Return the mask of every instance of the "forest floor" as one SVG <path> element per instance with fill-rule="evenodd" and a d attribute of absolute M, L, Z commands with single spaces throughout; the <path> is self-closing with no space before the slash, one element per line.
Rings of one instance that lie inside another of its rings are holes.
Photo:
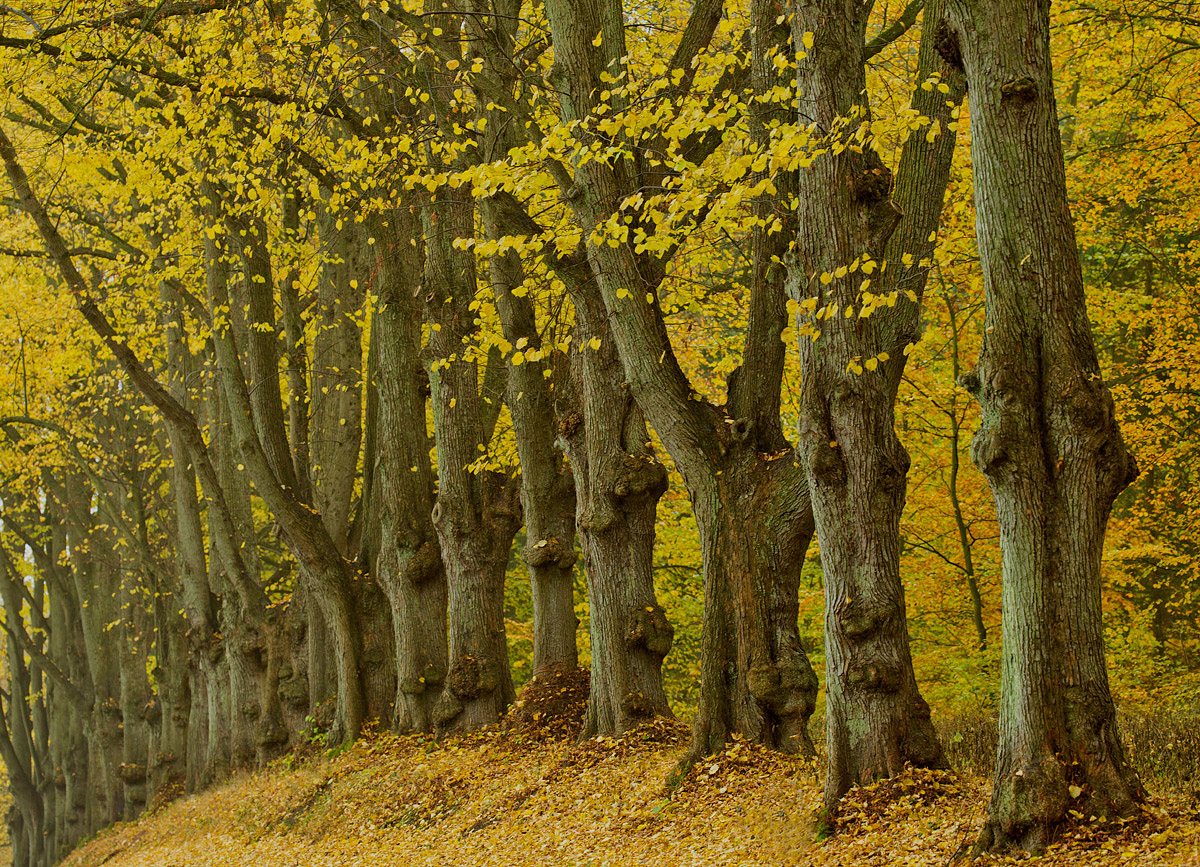
<path fill-rule="evenodd" d="M 882 865 L 948 865 L 957 851 L 970 843 L 982 820 L 990 784 L 982 778 L 921 771 L 855 794 L 841 813 L 837 834 L 817 842 L 813 807 L 820 802 L 820 765 L 735 742 L 724 753 L 697 766 L 669 797 L 662 786 L 686 746 L 687 730 L 681 723 L 659 722 L 622 738 L 540 743 L 514 734 L 487 733 L 445 742 L 387 736 L 362 741 L 342 752 L 278 761 L 270 768 L 156 809 L 138 821 L 108 829 L 65 860 L 68 867 L 166 867 L 403 865 L 407 867 L 477 865 L 580 867 L 587 865 Z M 1039 861 L 1040 865 L 1122 864 L 1200 865 L 1200 806 L 1194 793 L 1157 792 L 1140 817 L 1126 824 L 1103 826 L 1083 819 Z"/>

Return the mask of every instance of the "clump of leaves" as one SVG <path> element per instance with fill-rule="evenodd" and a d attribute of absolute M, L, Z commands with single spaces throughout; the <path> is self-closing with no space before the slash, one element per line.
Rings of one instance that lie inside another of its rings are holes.
<path fill-rule="evenodd" d="M 618 738 L 599 736 L 587 739 L 573 746 L 560 761 L 553 773 L 565 770 L 581 770 L 595 767 L 603 763 L 623 758 L 652 746 L 678 745 L 684 742 L 691 732 L 685 724 L 673 719 L 659 717 L 645 722 Z"/>
<path fill-rule="evenodd" d="M 570 672 L 555 672 L 534 676 L 524 688 L 509 717 L 508 731 L 515 737 L 532 742 L 542 742 L 552 740 L 575 740 L 580 732 L 589 694 L 590 676 L 586 669 L 577 669 Z"/>
<path fill-rule="evenodd" d="M 953 771 L 907 767 L 904 772 L 896 776 L 880 780 L 870 785 L 856 787 L 845 795 L 827 821 L 834 833 L 852 832 L 860 827 L 870 827 L 887 820 L 897 813 L 908 813 L 919 807 L 926 807 L 950 796 L 959 796 L 962 792 L 959 777 Z"/>

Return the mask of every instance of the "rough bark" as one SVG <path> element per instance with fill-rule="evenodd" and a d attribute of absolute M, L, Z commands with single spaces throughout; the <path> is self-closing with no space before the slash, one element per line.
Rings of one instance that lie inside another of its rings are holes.
<path fill-rule="evenodd" d="M 503 394 L 480 381 L 479 364 L 470 347 L 475 317 L 469 306 L 475 295 L 475 266 L 473 253 L 454 250 L 454 239 L 471 237 L 474 211 L 468 189 L 439 189 L 425 212 L 426 261 L 425 266 L 426 315 L 433 328 L 427 348 L 438 464 L 438 495 L 433 514 L 449 585 L 449 665 L 445 687 L 435 710 L 435 721 L 441 730 L 470 730 L 495 723 L 514 697 L 503 618 L 504 581 L 513 538 L 520 525 L 519 479 L 492 468 L 474 470 L 471 465 L 485 453 Z M 487 365 L 503 364 L 493 352 Z"/>
<path fill-rule="evenodd" d="M 426 380 L 421 364 L 421 317 L 423 301 L 419 293 L 423 265 L 420 218 L 415 207 L 401 207 L 387 217 L 391 226 L 375 225 L 380 252 L 373 289 L 380 299 L 372 319 L 373 344 L 378 355 L 377 391 L 379 436 L 373 472 L 380 541 L 373 571 L 391 604 L 397 686 L 392 724 L 397 732 L 428 732 L 434 727 L 434 710 L 441 696 L 447 668 L 447 586 L 437 533 L 432 522 L 434 501 L 429 439 L 426 428 Z"/>
<path fill-rule="evenodd" d="M 656 597 L 653 582 L 653 554 L 657 503 L 667 488 L 667 472 L 650 447 L 644 416 L 629 392 L 601 304 L 586 274 L 573 283 L 576 318 L 570 375 L 556 379 L 560 438 L 565 448 L 575 480 L 577 508 L 576 522 L 585 559 L 589 604 L 592 661 L 589 700 L 581 736 L 619 735 L 652 717 L 673 715 L 663 690 L 661 665 L 672 644 L 674 631 Z M 566 374 L 566 359 L 557 366 Z M 600 349 L 590 349 L 599 338 Z"/>
<path fill-rule="evenodd" d="M 310 435 L 311 474 L 315 509 L 320 513 L 330 535 L 344 557 L 352 557 L 349 545 L 351 513 L 359 464 L 362 427 L 362 334 L 355 318 L 360 315 L 366 291 L 361 234 L 356 223 L 345 224 L 327 212 L 320 219 L 321 239 L 327 259 L 321 267 L 312 326 L 316 334 L 313 344 Z"/>
<path fill-rule="evenodd" d="M 195 791 L 207 775 L 210 727 L 220 728 L 220 721 L 209 719 L 208 691 L 220 689 L 213 645 L 218 643 L 215 605 L 208 583 L 206 555 L 195 471 L 184 444 L 176 431 L 168 428 L 168 448 L 171 458 L 170 490 L 174 507 L 175 564 L 178 574 L 179 604 L 186 619 L 185 633 L 178 637 L 182 644 L 176 664 L 184 666 L 189 674 L 188 736 L 183 744 L 174 747 L 185 766 L 184 784 L 188 791 Z M 190 407 L 192 403 L 187 385 L 195 365 L 185 341 L 183 311 L 164 286 L 161 293 L 167 311 L 163 328 L 167 351 L 168 387 L 182 406 Z"/>
<path fill-rule="evenodd" d="M 813 127 L 818 153 L 798 178 L 798 231 L 788 288 L 795 299 L 815 305 L 800 313 L 801 386 L 798 453 L 808 478 L 826 582 L 827 738 L 830 767 L 825 790 L 825 810 L 832 812 L 847 788 L 900 772 L 906 764 L 940 767 L 946 764 L 912 668 L 900 565 L 899 523 L 905 500 L 909 456 L 894 431 L 894 405 L 908 344 L 916 339 L 932 234 L 938 225 L 954 143 L 954 135 L 912 135 L 905 145 L 895 183 L 870 142 L 863 38 L 872 3 L 815 2 L 799 6 L 792 22 L 794 45 L 811 33 L 812 48 L 798 56 L 799 122 Z M 942 88 L 917 89 L 912 108 L 945 131 L 963 86 L 933 53 L 935 29 L 926 26 L 920 47 L 919 74 L 923 81 L 935 73 L 946 78 Z M 871 296 L 893 294 L 892 302 L 873 303 Z M 914 257 L 911 267 L 899 263 L 905 254 Z M 938 16 L 938 2 L 925 10 Z"/>
<path fill-rule="evenodd" d="M 505 366 L 497 350 L 482 358 L 477 347 L 478 318 L 472 307 L 478 287 L 474 252 L 460 245 L 474 235 L 475 208 L 471 186 L 437 187 L 424 205 L 422 218 L 425 252 L 423 283 L 426 317 L 431 329 L 426 350 L 438 467 L 438 495 L 433 515 L 448 580 L 449 662 L 445 686 L 434 713 L 440 730 L 470 730 L 495 723 L 514 698 L 503 616 L 504 582 L 513 539 L 520 526 L 520 479 L 510 467 L 476 466 L 477 460 L 489 464 L 487 451 L 503 401 Z M 431 60 L 424 66 L 432 90 L 433 118 L 443 136 L 454 136 L 454 118 L 437 107 L 456 86 L 452 72 Z M 428 0 L 425 13 L 431 24 L 451 34 L 462 33 L 462 18 L 445 12 L 447 5 L 439 0 Z M 457 42 L 453 50 L 461 54 L 465 46 Z M 429 153 L 436 166 L 442 157 Z M 463 164 L 441 168 L 466 168 Z"/>
<path fill-rule="evenodd" d="M 997 505 L 1003 572 L 1000 740 L 990 813 L 978 843 L 980 849 L 1044 849 L 1072 808 L 1090 816 L 1130 816 L 1145 794 L 1121 746 L 1106 669 L 1100 591 L 1100 566 L 1106 525 L 1114 498 L 1137 476 L 1137 466 L 1124 444 L 1094 347 L 1066 187 L 1049 43 L 1049 3 L 954 1 L 947 41 L 956 47 L 969 83 L 978 236 L 987 308 L 984 340 L 977 369 L 962 380 L 983 407 L 981 425 L 972 445 L 972 458 L 988 479 Z"/>
<path fill-rule="evenodd" d="M 806 726 L 814 708 L 818 683 L 797 630 L 800 572 L 814 529 L 803 476 L 796 470 L 789 451 L 770 463 L 744 443 L 732 444 L 730 456 L 712 499 L 695 501 L 703 549 L 706 589 L 700 702 L 690 759 L 720 751 L 733 732 L 788 753 L 812 755 L 815 750 Z"/>
<path fill-rule="evenodd" d="M 769 267 L 777 243 L 758 235 L 745 366 L 739 373 L 740 392 L 731 384 L 729 405 L 718 407 L 699 399 L 676 360 L 655 293 L 666 273 L 666 260 L 638 254 L 627 244 L 589 243 L 586 252 L 597 295 L 591 305 L 607 323 L 604 338 L 616 344 L 628 391 L 644 411 L 685 478 L 700 527 L 705 554 L 706 613 L 700 708 L 686 764 L 717 748 L 734 731 L 779 747 L 801 751 L 809 746 L 803 729 L 815 697 L 815 679 L 796 634 L 795 599 L 803 553 L 812 534 L 797 517 L 806 513 L 807 493 L 803 485 L 779 481 L 784 474 L 765 465 L 790 451 L 781 433 L 778 415 L 782 352 L 778 341 L 785 322 L 780 274 Z M 602 82 L 601 72 L 623 63 L 624 35 L 620 2 L 547 3 L 566 119 L 588 118 Z M 632 160 L 579 165 L 564 194 L 586 234 L 608 218 L 624 197 L 658 181 L 651 171 Z M 712 39 L 711 4 L 698 2 L 671 63 L 687 77 L 692 58 Z M 787 37 L 774 23 L 779 11 L 764 3 L 755 6 L 755 57 L 765 66 L 767 46 Z M 690 160 L 703 161 L 720 139 L 700 135 L 683 143 Z M 728 558 L 730 539 L 739 530 L 753 542 L 753 552 L 738 560 Z M 770 501 L 782 520 L 748 511 Z M 780 552 L 800 555 L 777 572 Z M 760 214 L 777 208 L 773 203 L 759 202 Z M 744 79 L 750 70 L 732 70 L 733 80 Z M 603 32 L 600 47 L 585 34 Z M 572 288 L 589 285 L 576 280 Z"/>
<path fill-rule="evenodd" d="M 357 738 L 368 710 L 359 671 L 363 636 L 356 622 L 353 567 L 342 556 L 318 513 L 299 501 L 282 478 L 290 476 L 292 465 L 282 421 L 277 427 L 255 421 L 260 402 L 269 405 L 273 417 L 275 400 L 252 401 L 232 322 L 226 321 L 214 329 L 214 344 L 225 399 L 229 402 L 229 422 L 247 475 L 254 480 L 256 491 L 279 523 L 291 551 L 311 585 L 324 622 L 333 637 L 337 693 L 336 713 L 330 737 L 333 744 Z M 206 260 L 212 309 L 230 311 L 227 278 L 219 244 L 213 238 L 206 241 Z M 248 305 L 251 333 L 274 332 L 272 307 L 261 295 L 270 296 L 270 282 L 252 283 L 242 288 L 254 302 Z M 262 647 L 268 668 L 277 675 L 279 661 L 270 654 L 277 645 L 272 634 L 247 632 L 243 637 L 247 648 Z M 275 382 L 269 371 L 260 371 L 252 377 L 256 382 Z M 252 368 L 270 361 L 255 354 L 246 357 Z M 264 238 L 247 236 L 247 245 L 261 247 Z M 261 261 L 261 255 L 247 256 L 247 264 Z M 264 447 L 263 436 L 274 442 L 271 448 Z M 275 474 L 282 467 L 284 476 Z M 275 710 L 261 707 L 259 711 Z"/>
<path fill-rule="evenodd" d="M 508 357 L 507 401 L 516 438 L 521 470 L 521 501 L 526 530 L 526 545 L 520 554 L 529 572 L 532 593 L 534 628 L 532 674 L 536 676 L 575 670 L 578 664 L 574 602 L 575 528 L 576 505 L 574 479 L 565 463 L 562 449 L 557 444 L 557 425 L 549 377 L 551 354 L 542 343 L 527 286 L 523 287 L 523 271 L 517 254 L 510 252 L 491 259 L 491 280 L 505 337 L 515 348 Z M 485 201 L 483 211 L 489 237 L 499 239 L 503 233 L 496 215 Z"/>
<path fill-rule="evenodd" d="M 522 476 L 521 499 L 527 539 L 521 555 L 530 576 L 534 625 L 532 675 L 536 676 L 574 670 L 578 664 L 574 602 L 575 524 L 576 503 L 573 478 L 557 440 L 551 361 L 553 354 L 539 330 L 537 312 L 519 253 L 508 249 L 489 258 L 490 279 L 504 336 L 513 347 L 508 356 L 507 402 L 516 438 Z M 520 58 L 516 56 L 521 3 L 517 0 L 507 0 L 495 5 L 496 17 L 485 17 L 486 2 L 464 3 L 474 14 L 466 20 L 483 49 L 488 71 L 511 89 L 520 77 Z M 480 114 L 487 120 L 484 153 L 500 155 L 519 143 L 519 138 L 506 118 L 507 112 L 494 105 Z M 487 197 L 479 203 L 486 238 L 498 242 L 511 233 L 505 204 Z"/>
<path fill-rule="evenodd" d="M 327 256 L 321 267 L 312 325 L 316 333 L 313 343 L 310 434 L 310 453 L 313 502 L 334 545 L 347 562 L 360 560 L 352 538 L 352 516 L 356 499 L 362 440 L 363 389 L 361 316 L 368 283 L 367 256 L 371 248 L 359 223 L 325 212 L 320 221 L 320 234 Z M 374 574 L 361 572 L 351 586 L 354 619 L 363 640 L 359 669 L 367 718 L 390 720 L 396 691 L 391 611 Z M 309 608 L 311 634 L 316 638 L 329 629 L 319 604 Z M 320 663 L 316 650 L 328 652 L 330 648 L 313 643 L 310 659 L 310 672 Z M 320 588 L 313 587 L 310 598 L 319 603 Z"/>

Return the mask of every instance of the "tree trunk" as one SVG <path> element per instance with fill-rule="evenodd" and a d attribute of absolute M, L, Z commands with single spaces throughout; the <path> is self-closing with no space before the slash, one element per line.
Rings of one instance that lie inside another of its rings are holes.
<path fill-rule="evenodd" d="M 255 481 L 256 491 L 279 523 L 290 550 L 307 580 L 311 581 L 322 618 L 333 639 L 337 688 L 336 715 L 330 733 L 331 744 L 358 738 L 367 710 L 360 668 L 363 635 L 356 621 L 352 567 L 342 556 L 318 513 L 295 498 L 294 486 L 284 481 L 294 474 L 281 411 L 279 424 L 267 423 L 255 416 L 261 409 L 274 419 L 278 401 L 273 398 L 253 398 L 238 350 L 238 339 L 228 320 L 214 330 L 214 342 L 224 394 L 229 404 L 229 421 L 247 475 Z M 259 345 L 251 336 L 274 331 L 269 263 L 261 252 L 246 255 L 245 262 L 261 280 L 243 287 L 250 300 L 249 346 Z M 205 244 L 210 297 L 215 310 L 229 309 L 228 279 L 219 244 L 211 238 Z M 280 644 L 269 631 L 254 633 L 252 629 L 242 636 L 244 648 L 261 650 L 264 667 L 277 676 L 279 663 L 269 655 Z M 261 350 L 247 356 L 252 370 L 261 364 L 276 364 L 276 370 L 258 370 L 249 381 L 274 384 L 278 379 L 277 358 Z M 256 708 L 274 726 L 278 720 L 277 693 L 273 704 Z M 250 229 L 244 243 L 252 247 L 264 245 L 262 226 Z M 269 448 L 264 446 L 263 437 L 273 441 Z M 266 618 L 257 628 L 267 627 Z"/>
<path fill-rule="evenodd" d="M 557 426 L 549 377 L 551 353 L 545 349 L 537 325 L 535 308 L 524 285 L 524 271 L 518 255 L 511 251 L 491 257 L 491 281 L 505 339 L 515 347 L 508 357 L 507 402 L 511 414 L 521 468 L 521 500 L 526 529 L 526 544 L 521 556 L 528 569 L 531 584 L 534 626 L 532 675 L 536 677 L 575 670 L 578 665 L 574 603 L 575 525 L 576 506 L 574 481 L 557 444 Z M 481 206 L 488 237 L 498 241 L 505 234 L 499 210 L 486 199 Z M 494 117 L 489 127 L 504 128 L 501 119 Z"/>
<path fill-rule="evenodd" d="M 667 471 L 653 450 L 643 411 L 634 400 L 590 273 L 570 275 L 560 270 L 568 279 L 576 309 L 576 330 L 570 363 L 562 359 L 556 382 L 558 432 L 570 462 L 576 493 L 576 522 L 585 559 L 590 615 L 592 678 L 583 735 L 619 735 L 651 717 L 673 715 L 663 689 L 661 665 L 672 644 L 674 630 L 656 597 L 653 574 L 657 505 L 668 486 Z"/>
<path fill-rule="evenodd" d="M 305 330 L 304 306 L 299 293 L 300 270 L 298 263 L 294 263 L 292 269 L 286 273 L 280 285 L 280 305 L 285 343 L 284 361 L 286 365 L 288 390 L 288 435 L 297 487 L 296 495 L 303 503 L 312 501 L 312 460 L 309 449 L 309 424 L 310 402 L 308 343 Z M 300 193 L 293 189 L 283 193 L 281 205 L 283 230 L 290 242 L 300 245 Z"/>
<path fill-rule="evenodd" d="M 353 555 L 349 548 L 351 511 L 359 465 L 362 428 L 362 334 L 356 320 L 363 305 L 367 283 L 362 262 L 364 244 L 356 223 L 343 224 L 332 215 L 323 212 L 320 224 L 320 235 L 327 259 L 321 266 L 313 325 L 317 334 L 313 342 L 310 445 L 313 504 L 322 517 L 330 535 L 345 558 Z"/>
<path fill-rule="evenodd" d="M 955 0 L 946 44 L 964 65 L 969 85 L 978 236 L 987 307 L 984 341 L 977 370 L 963 378 L 984 411 L 971 453 L 993 490 L 999 523 L 1003 574 L 1000 739 L 993 793 L 979 848 L 1041 850 L 1071 810 L 1111 818 L 1131 815 L 1145 795 L 1120 742 L 1106 668 L 1101 603 L 1101 559 L 1106 526 L 1113 500 L 1137 475 L 1136 463 L 1126 449 L 1096 357 L 1066 187 L 1049 46 L 1049 3 Z"/>
<path fill-rule="evenodd" d="M 414 209 L 401 206 L 389 216 L 390 226 L 376 225 L 372 229 L 379 241 L 380 256 L 374 290 L 380 300 L 372 318 L 372 342 L 378 357 L 377 389 L 379 434 L 374 472 L 374 510 L 378 514 L 380 543 L 373 570 L 391 605 L 397 684 L 392 725 L 400 733 L 432 731 L 434 710 L 441 696 L 447 668 L 447 586 L 437 533 L 432 522 L 434 502 L 426 418 L 425 374 L 421 367 L 421 297 L 410 288 L 420 283 L 423 266 L 420 243 L 421 222 Z"/>
<path fill-rule="evenodd" d="M 595 381 L 616 389 L 584 413 L 585 424 L 620 416 L 620 391 L 636 399 L 679 467 L 688 486 L 704 545 L 706 631 L 703 641 L 701 703 L 686 764 L 718 748 L 732 732 L 798 752 L 809 747 L 804 725 L 815 699 L 815 679 L 797 637 L 795 593 L 811 530 L 805 531 L 806 490 L 766 465 L 790 452 L 777 418 L 783 358 L 779 337 L 786 320 L 780 273 L 770 265 L 778 247 L 762 233 L 755 236 L 756 263 L 751 296 L 752 314 L 739 393 L 731 381 L 729 405 L 720 408 L 698 399 L 675 357 L 656 292 L 666 274 L 666 260 L 649 253 L 639 255 L 618 237 L 597 239 L 591 232 L 607 223 L 624 197 L 659 182 L 636 160 L 580 162 L 565 196 L 586 236 L 589 277 L 573 277 L 569 266 L 558 270 L 573 291 L 577 317 L 585 317 L 585 364 L 619 364 L 624 370 L 603 369 Z M 616 0 L 595 0 L 585 3 L 547 3 L 567 120 L 588 118 L 604 77 L 622 66 L 625 46 L 622 7 Z M 686 78 L 692 56 L 708 42 L 719 17 L 719 4 L 696 3 L 672 64 Z M 755 6 L 755 53 L 761 69 L 771 64 L 765 47 L 787 37 L 775 24 L 779 11 L 761 3 Z M 655 491 L 648 469 L 624 460 L 626 472 L 636 469 L 634 486 L 614 472 L 615 486 L 600 491 Z M 688 159 L 702 161 L 717 146 L 717 137 L 687 142 Z M 765 200 L 755 207 L 766 220 L 785 210 Z M 780 519 L 750 512 L 768 503 L 780 510 Z M 651 459 L 628 440 L 629 459 Z M 637 612 L 629 635 L 646 635 Z M 733 547 L 733 537 L 752 542 L 752 552 Z M 611 454 L 612 440 L 601 439 L 601 454 Z M 779 555 L 799 557 L 780 569 Z M 668 643 L 656 636 L 656 652 L 664 653 Z M 645 610 L 653 622 L 662 618 L 652 607 Z M 774 86 L 760 73 L 756 86 Z M 585 34 L 602 32 L 599 46 Z M 770 118 L 758 118 L 765 130 Z"/>
<path fill-rule="evenodd" d="M 248 599 L 231 586 L 227 570 L 221 570 L 218 575 L 222 600 L 221 625 L 222 642 L 229 681 L 228 705 L 230 733 L 228 756 L 234 770 L 254 767 L 260 760 L 272 758 L 286 742 L 276 680 L 269 657 L 274 643 L 265 597 Z M 212 452 L 224 495 L 223 501 L 236 532 L 234 543 L 241 554 L 247 578 L 256 587 L 260 586 L 260 560 L 254 535 L 254 523 L 249 481 L 239 465 L 232 414 L 226 395 L 217 380 L 212 398 L 215 431 L 212 436 Z M 215 509 L 209 505 L 210 535 L 221 533 L 220 526 L 213 526 Z"/>
<path fill-rule="evenodd" d="M 720 751 L 732 732 L 788 753 L 811 755 L 815 752 L 806 724 L 814 709 L 818 683 L 798 633 L 798 594 L 801 570 L 814 530 L 804 479 L 787 452 L 770 463 L 743 442 L 734 445 L 726 468 L 718 475 L 713 494 L 694 497 L 703 549 L 706 586 L 700 703 L 693 738 L 692 759 Z"/>
<path fill-rule="evenodd" d="M 521 494 L 527 541 L 522 556 L 530 576 L 534 627 L 532 676 L 574 671 L 578 666 L 574 601 L 575 527 L 576 507 L 574 481 L 557 440 L 551 362 L 553 338 L 544 342 L 521 256 L 514 250 L 501 251 L 489 258 L 491 284 L 504 337 L 512 347 L 508 356 L 507 400 L 517 444 L 522 480 Z M 494 17 L 485 15 L 487 4 L 475 0 L 462 4 L 476 13 L 466 19 L 484 53 L 489 72 L 513 87 L 520 76 L 517 46 L 521 1 L 505 0 L 493 5 Z M 507 121 L 505 108 L 492 104 L 480 114 L 486 121 L 485 152 L 502 154 L 520 143 L 520 136 Z M 512 232 L 503 203 L 492 198 L 480 199 L 480 210 L 487 239 L 499 243 Z"/>
<path fill-rule="evenodd" d="M 357 221 L 345 223 L 326 211 L 319 224 L 327 259 L 322 265 L 318 285 L 312 370 L 310 451 L 312 467 L 313 504 L 335 546 L 347 562 L 360 560 L 353 545 L 351 520 L 360 465 L 363 403 L 362 334 L 358 321 L 365 299 L 369 272 L 365 261 L 371 246 Z M 384 593 L 372 574 L 362 574 L 352 585 L 354 617 L 363 642 L 359 667 L 367 718 L 390 721 L 396 693 L 396 685 L 391 611 Z M 319 605 L 310 612 L 321 618 Z M 325 627 L 323 619 L 314 627 Z"/>
<path fill-rule="evenodd" d="M 115 630 L 120 662 L 122 737 L 121 762 L 118 773 L 123 785 L 124 821 L 131 821 L 139 816 L 145 808 L 149 799 L 149 747 L 150 733 L 145 714 L 151 698 L 147 676 L 147 649 L 144 643 L 148 636 L 140 621 L 144 619 L 141 612 L 134 609 L 132 596 L 137 590 L 131 576 L 124 576 L 123 617 L 120 630 Z"/>
<path fill-rule="evenodd" d="M 172 458 L 170 484 L 175 510 L 175 557 L 179 578 L 180 600 L 187 623 L 182 652 L 186 656 L 190 677 L 190 705 L 187 740 L 183 746 L 186 771 L 185 785 L 188 791 L 195 791 L 206 777 L 210 727 L 220 727 L 219 720 L 209 718 L 208 691 L 219 689 L 214 654 L 220 641 L 216 635 L 216 614 L 208 581 L 208 572 L 195 470 L 179 431 L 168 427 L 169 450 Z M 188 381 L 193 371 L 192 358 L 186 347 L 182 309 L 172 303 L 165 329 L 169 377 L 168 386 L 182 405 L 189 406 Z M 170 305 L 171 300 L 164 286 L 162 299 Z"/>
<path fill-rule="evenodd" d="M 454 240 L 472 236 L 474 211 L 468 187 L 458 189 L 440 188 L 425 215 L 424 230 L 427 244 L 425 270 L 426 310 L 432 329 L 428 347 L 439 486 L 433 520 L 439 539 L 449 586 L 449 667 L 444 690 L 435 711 L 435 721 L 441 730 L 470 730 L 495 723 L 514 697 L 503 617 L 504 581 L 513 538 L 520 525 L 519 480 L 496 468 L 472 466 L 487 453 L 503 392 L 485 377 L 481 386 L 478 363 L 469 345 L 476 314 L 470 309 L 476 286 L 474 253 L 454 250 Z M 498 354 L 492 353 L 486 364 L 503 366 Z"/>
<path fill-rule="evenodd" d="M 963 570 L 966 577 L 971 603 L 972 621 L 978 641 L 977 648 L 982 651 L 987 649 L 988 635 L 983 616 L 983 602 L 974 564 L 972 541 L 969 527 L 964 515 L 959 495 L 958 482 L 962 436 L 958 394 L 952 392 L 947 413 L 951 427 L 950 446 L 950 465 L 947 483 L 948 492 L 955 520 L 963 562 Z M 948 298 L 947 303 L 951 336 L 952 381 L 957 382 L 960 374 L 959 324 L 957 320 L 955 302 Z"/>
<path fill-rule="evenodd" d="M 4 700 L 0 698 L 0 759 L 4 764 L 13 801 L 13 813 L 20 814 L 19 834 L 12 838 L 13 862 L 41 865 L 47 819 L 45 802 L 40 791 L 32 732 L 31 703 L 34 699 L 31 690 L 30 672 L 25 660 L 25 649 L 17 637 L 26 633 L 22 610 L 24 601 L 14 582 L 23 581 L 23 576 L 13 574 L 6 559 L 2 586 L 3 606 L 6 617 L 6 671 L 8 683 L 7 712 L 4 708 Z"/>
<path fill-rule="evenodd" d="M 802 303 L 799 320 L 801 380 L 798 453 L 808 478 L 825 579 L 828 773 L 824 807 L 832 813 L 847 788 L 900 772 L 906 764 L 941 767 L 946 763 L 912 669 L 900 564 L 900 526 L 910 459 L 894 430 L 894 405 L 908 344 L 917 338 L 920 300 L 948 176 L 954 137 L 937 131 L 949 127 L 950 111 L 962 89 L 955 80 L 916 94 L 912 107 L 932 124 L 930 135 L 913 134 L 906 143 L 895 184 L 870 141 L 870 108 L 866 101 L 865 30 L 871 3 L 844 6 L 823 1 L 799 7 L 793 19 L 793 44 L 812 46 L 798 56 L 799 121 L 824 137 L 810 143 L 817 153 L 798 177 L 798 239 L 790 266 L 790 293 Z M 926 25 L 919 56 L 920 77 L 945 76 L 933 52 L 935 29 Z M 926 22 L 940 15 L 936 2 L 926 9 Z"/>
<path fill-rule="evenodd" d="M 97 555 L 101 552 L 115 550 L 115 545 L 95 525 L 92 491 L 76 477 L 66 473 L 54 490 L 67 528 L 67 542 L 71 551 L 70 576 L 77 601 L 89 691 L 92 699 L 86 727 L 89 756 L 88 780 L 92 788 L 89 800 L 89 827 L 116 822 L 123 813 L 122 783 L 118 775 L 122 748 L 120 692 L 120 665 L 118 644 L 106 635 L 104 626 L 120 619 L 115 602 L 117 582 L 110 573 L 107 561 Z"/>
<path fill-rule="evenodd" d="M 196 791 L 208 761 L 207 751 L 210 721 L 207 692 L 216 676 L 212 650 L 217 641 L 214 605 L 208 582 L 207 567 L 195 471 L 178 430 L 168 427 L 166 433 L 171 460 L 170 491 L 174 508 L 175 565 L 177 572 L 177 596 L 167 610 L 161 605 L 163 619 L 175 625 L 175 613 L 181 609 L 184 620 L 171 638 L 172 668 L 182 669 L 188 689 L 185 696 L 177 696 L 178 701 L 186 700 L 189 707 L 167 708 L 165 713 L 187 713 L 182 741 L 166 747 L 174 761 L 182 766 L 182 783 L 188 791 Z M 185 340 L 185 322 L 182 309 L 165 284 L 160 288 L 160 296 L 167 307 L 164 331 L 167 352 L 168 386 L 182 406 L 192 406 L 187 385 L 195 364 Z M 179 676 L 169 669 L 168 676 Z M 170 772 L 178 775 L 178 767 Z"/>
<path fill-rule="evenodd" d="M 656 598 L 653 581 L 653 558 L 657 503 L 667 488 L 667 472 L 651 450 L 644 417 L 625 385 L 623 369 L 607 327 L 602 304 L 583 276 L 573 287 L 576 310 L 576 331 L 572 356 L 573 377 L 557 382 L 559 429 L 575 478 L 578 529 L 585 559 L 590 613 L 591 655 L 590 695 L 582 735 L 619 735 L 652 717 L 673 715 L 663 689 L 661 665 L 672 644 L 674 630 Z"/>

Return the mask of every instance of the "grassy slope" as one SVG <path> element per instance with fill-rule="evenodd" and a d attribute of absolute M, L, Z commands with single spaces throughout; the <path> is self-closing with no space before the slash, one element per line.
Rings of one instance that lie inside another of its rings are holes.
<path fill-rule="evenodd" d="M 678 727 L 662 726 L 619 742 L 535 745 L 489 734 L 441 745 L 387 737 L 291 769 L 282 765 L 175 803 L 138 822 L 108 830 L 65 861 L 71 867 L 179 867 L 353 865 L 506 865 L 769 865 L 945 864 L 981 820 L 988 785 L 982 780 L 918 774 L 890 787 L 890 796 L 869 789 L 856 798 L 843 831 L 825 843 L 814 842 L 812 807 L 819 799 L 818 767 L 739 744 L 697 769 L 668 801 L 660 786 L 683 748 Z M 1179 795 L 1173 802 L 1157 802 L 1137 824 L 1121 828 L 1080 827 L 1041 864 L 1200 864 L 1200 817 L 1198 805 Z"/>

